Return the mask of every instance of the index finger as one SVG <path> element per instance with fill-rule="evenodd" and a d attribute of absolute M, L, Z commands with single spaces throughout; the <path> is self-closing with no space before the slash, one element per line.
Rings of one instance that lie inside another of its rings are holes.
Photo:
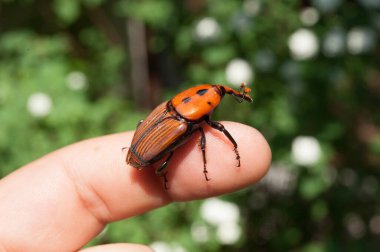
<path fill-rule="evenodd" d="M 25 248 L 48 250 L 59 247 L 64 247 L 74 251 L 84 245 L 103 228 L 106 223 L 139 214 L 175 201 L 191 200 L 213 196 L 235 191 L 259 180 L 265 173 L 270 163 L 271 155 L 269 147 L 262 135 L 255 129 L 241 124 L 225 122 L 225 126 L 237 142 L 241 158 L 241 167 L 237 167 L 232 145 L 221 132 L 206 128 L 206 145 L 207 167 L 211 181 L 205 181 L 203 173 L 203 159 L 195 137 L 176 151 L 168 167 L 169 190 L 164 190 L 161 178 L 157 177 L 152 168 L 145 168 L 140 171 L 126 165 L 125 160 L 126 153 L 121 152 L 121 148 L 129 144 L 134 132 L 116 134 L 88 140 L 64 148 L 42 158 L 18 170 L 0 182 L 0 224 L 1 222 L 0 235 L 4 240 L 0 242 L 9 246 L 14 242 Z M 43 248 L 35 246 L 45 244 Z"/>

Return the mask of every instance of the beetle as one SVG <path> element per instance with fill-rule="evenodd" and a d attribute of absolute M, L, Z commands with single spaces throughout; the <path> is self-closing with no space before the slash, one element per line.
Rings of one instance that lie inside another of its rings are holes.
<path fill-rule="evenodd" d="M 227 86 L 206 84 L 196 86 L 186 90 L 178 94 L 168 101 L 163 102 L 152 111 L 145 120 L 139 121 L 130 146 L 126 159 L 126 163 L 138 169 L 149 166 L 167 156 L 161 165 L 155 171 L 157 175 L 163 176 L 165 189 L 167 189 L 167 179 L 165 169 L 177 148 L 189 140 L 190 136 L 198 130 L 200 133 L 200 146 L 203 158 L 203 171 L 206 181 L 210 180 L 207 175 L 205 147 L 206 149 L 206 140 L 204 131 L 201 125 L 204 121 L 213 128 L 222 132 L 229 140 L 233 144 L 238 168 L 240 165 L 240 156 L 238 150 L 238 145 L 234 139 L 221 123 L 210 120 L 210 116 L 220 103 L 226 93 L 235 97 L 239 103 L 245 100 L 252 103 L 252 99 L 249 95 L 251 89 L 247 87 L 242 83 L 239 90 L 235 90 Z"/>

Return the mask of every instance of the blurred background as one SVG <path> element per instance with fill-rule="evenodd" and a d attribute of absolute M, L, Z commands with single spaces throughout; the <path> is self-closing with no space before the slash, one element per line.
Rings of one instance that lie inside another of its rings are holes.
<path fill-rule="evenodd" d="M 227 96 L 212 118 L 216 120 L 235 120 L 258 128 L 269 141 L 273 152 L 273 164 L 267 176 L 258 184 L 234 194 L 202 201 L 174 204 L 141 216 L 111 224 L 88 245 L 116 242 L 132 242 L 149 244 L 159 252 L 211 251 L 380 251 L 380 56 L 380 0 L 294 0 L 274 1 L 252 0 L 111 0 L 2 0 L 0 6 L 0 178 L 5 176 L 19 167 L 55 149 L 86 138 L 134 129 L 138 120 L 144 118 L 154 106 L 188 87 L 201 83 L 220 83 L 236 87 L 245 80 L 253 90 L 254 103 L 239 104 Z"/>

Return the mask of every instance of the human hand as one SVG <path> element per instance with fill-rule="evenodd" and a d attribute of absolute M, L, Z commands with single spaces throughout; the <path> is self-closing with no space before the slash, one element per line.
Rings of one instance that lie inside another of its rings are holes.
<path fill-rule="evenodd" d="M 176 201 L 189 201 L 229 193 L 251 185 L 264 176 L 270 164 L 271 152 L 268 143 L 257 130 L 241 124 L 230 122 L 223 122 L 225 126 L 237 142 L 241 159 L 241 167 L 236 167 L 235 155 L 229 142 L 222 133 L 205 126 L 207 167 L 211 181 L 204 180 L 202 155 L 197 143 L 198 133 L 188 142 L 175 151 L 168 167 L 168 191 L 163 188 L 162 179 L 156 176 L 153 168 L 145 168 L 140 171 L 125 164 L 125 155 L 121 149 L 130 143 L 134 132 L 119 133 L 87 140 L 60 149 L 22 167 L 0 181 L 0 251 L 74 251 L 80 249 L 99 233 L 107 223 L 134 216 Z M 151 251 L 147 246 L 132 244 L 110 244 L 85 249 L 84 251 Z"/>

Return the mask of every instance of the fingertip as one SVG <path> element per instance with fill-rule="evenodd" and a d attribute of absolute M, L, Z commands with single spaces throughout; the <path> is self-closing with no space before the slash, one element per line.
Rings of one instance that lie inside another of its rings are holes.
<path fill-rule="evenodd" d="M 246 152 L 245 155 L 247 156 L 252 167 L 255 167 L 255 172 L 252 174 L 255 176 L 254 183 L 263 178 L 268 171 L 271 164 L 272 156 L 271 148 L 269 144 L 261 132 L 254 128 L 250 127 L 246 125 L 240 125 L 248 131 L 245 136 L 250 136 L 246 138 L 245 137 L 241 137 L 245 147 L 244 151 Z"/>
<path fill-rule="evenodd" d="M 268 143 L 262 134 L 256 129 L 249 126 L 233 122 L 221 122 L 237 143 L 240 157 L 240 167 L 236 167 L 237 163 L 233 145 L 223 133 L 209 127 L 205 126 L 206 144 L 207 175 L 211 181 L 206 181 L 203 171 L 203 163 L 202 154 L 197 145 L 199 137 L 195 137 L 177 151 L 177 155 L 168 169 L 169 174 L 168 178 L 171 198 L 177 201 L 184 201 L 208 197 L 227 193 L 241 189 L 255 183 L 261 179 L 267 172 L 271 162 L 271 151 Z"/>

